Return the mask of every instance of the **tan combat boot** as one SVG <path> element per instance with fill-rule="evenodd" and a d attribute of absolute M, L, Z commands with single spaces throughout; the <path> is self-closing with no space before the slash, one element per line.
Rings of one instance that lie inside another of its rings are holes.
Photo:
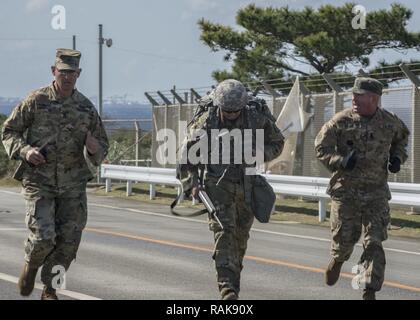
<path fill-rule="evenodd" d="M 19 291 L 22 296 L 29 296 L 32 292 L 34 288 L 36 276 L 37 274 L 38 268 L 34 268 L 32 267 L 27 263 L 26 262 L 22 272 L 22 273 L 19 279 L 18 284 Z"/>
<path fill-rule="evenodd" d="M 343 262 L 337 261 L 333 258 L 332 258 L 325 272 L 325 281 L 327 285 L 331 286 L 335 284 L 338 280 L 340 275 L 341 268 L 343 264 Z"/>
<path fill-rule="evenodd" d="M 375 291 L 371 289 L 364 289 L 363 292 L 363 297 L 362 295 L 363 300 L 376 300 L 376 291 Z"/>
<path fill-rule="evenodd" d="M 44 288 L 41 296 L 41 300 L 58 300 L 58 298 L 56 294 L 56 290 L 50 287 L 44 286 Z"/>

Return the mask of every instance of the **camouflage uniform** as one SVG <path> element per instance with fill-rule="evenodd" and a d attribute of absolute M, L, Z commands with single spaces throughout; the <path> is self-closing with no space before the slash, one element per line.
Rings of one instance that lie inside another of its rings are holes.
<path fill-rule="evenodd" d="M 223 226 L 223 230 L 214 218 L 209 217 L 209 229 L 214 232 L 215 246 L 213 256 L 216 268 L 218 285 L 222 296 L 229 291 L 234 291 L 238 296 L 240 288 L 240 274 L 243 267 L 243 259 L 246 251 L 249 232 L 254 220 L 254 216 L 249 203 L 249 194 L 254 176 L 245 175 L 245 168 L 254 165 L 240 164 L 234 164 L 233 149 L 231 144 L 230 153 L 230 164 L 222 164 L 222 153 L 219 148 L 219 163 L 214 163 L 210 160 L 212 151 L 209 138 L 209 149 L 207 169 L 204 183 L 208 194 L 214 205 L 220 209 L 218 216 Z M 192 121 L 188 127 L 187 137 L 182 146 L 188 150 L 197 142 L 194 138 L 196 132 L 202 128 L 210 138 L 212 129 L 225 129 L 229 130 L 236 129 L 252 129 L 254 137 L 252 142 L 255 142 L 255 129 L 264 129 L 264 161 L 269 161 L 277 157 L 282 151 L 284 139 L 264 101 L 261 101 L 257 104 L 248 104 L 242 111 L 240 116 L 234 121 L 227 121 L 223 124 L 220 118 L 220 108 L 214 105 L 218 97 L 213 95 L 207 102 L 206 111 Z M 185 164 L 180 166 L 179 177 L 182 181 L 184 190 L 188 193 L 198 182 L 198 165 Z M 222 82 L 218 88 L 220 89 L 227 82 Z M 235 99 L 244 100 L 239 94 Z M 224 106 L 228 105 L 228 101 L 224 101 Z M 233 108 L 235 104 L 230 104 Z"/>
<path fill-rule="evenodd" d="M 107 154 L 108 140 L 100 118 L 93 104 L 84 96 L 75 89 L 72 95 L 64 100 L 60 99 L 53 84 L 33 92 L 16 107 L 4 124 L 2 139 L 9 158 L 22 161 L 13 178 L 21 181 L 27 209 L 26 223 L 31 233 L 25 243 L 25 260 L 33 269 L 43 265 L 41 279 L 46 286 L 50 286 L 52 275 L 51 270 L 54 265 L 61 265 L 67 270 L 76 255 L 87 218 L 86 184 L 93 176 L 86 162 L 85 157 L 98 167 Z M 47 162 L 37 166 L 30 165 L 26 160 L 26 153 L 33 147 L 40 147 L 47 143 L 43 151 Z M 101 146 L 96 154 L 90 155 L 85 148 L 86 135 L 89 130 Z"/>
<path fill-rule="evenodd" d="M 332 197 L 331 212 L 331 222 L 332 236 L 331 255 L 336 261 L 343 262 L 349 259 L 355 245 L 363 232 L 363 253 L 359 262 L 366 271 L 366 288 L 375 291 L 379 291 L 384 280 L 385 258 L 382 242 L 387 239 L 387 227 L 390 221 L 390 215 L 388 201 L 391 197 L 387 182 L 388 176 L 388 163 L 390 158 L 397 157 L 402 164 L 407 158 L 406 150 L 409 132 L 404 123 L 393 114 L 381 108 L 377 109 L 375 114 L 371 118 L 361 116 L 350 108 L 338 113 L 328 122 L 324 125 L 316 138 L 315 145 L 317 158 L 333 173 L 330 182 L 327 192 Z M 343 162 L 352 151 L 357 159 L 353 170 L 345 170 Z"/>

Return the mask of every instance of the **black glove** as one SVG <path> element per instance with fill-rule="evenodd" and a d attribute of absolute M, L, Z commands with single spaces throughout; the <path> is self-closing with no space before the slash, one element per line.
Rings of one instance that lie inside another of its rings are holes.
<path fill-rule="evenodd" d="M 391 159 L 390 157 L 388 168 L 391 173 L 396 173 L 400 171 L 400 167 L 401 163 L 400 159 L 396 157 L 392 157 Z"/>
<path fill-rule="evenodd" d="M 345 157 L 344 158 L 342 162 L 342 167 L 346 170 L 350 171 L 353 170 L 356 164 L 357 160 L 355 151 L 353 150 Z"/>
<path fill-rule="evenodd" d="M 43 156 L 46 160 L 47 159 L 47 155 L 48 151 L 47 153 L 47 148 L 45 147 L 40 150 L 39 151 Z"/>

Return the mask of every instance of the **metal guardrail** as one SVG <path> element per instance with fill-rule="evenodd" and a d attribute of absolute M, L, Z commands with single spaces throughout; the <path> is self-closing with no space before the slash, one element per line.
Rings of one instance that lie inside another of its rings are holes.
<path fill-rule="evenodd" d="M 132 194 L 132 182 L 135 181 L 150 183 L 149 191 L 151 200 L 155 197 L 155 184 L 161 184 L 174 186 L 178 187 L 178 194 L 181 192 L 180 183 L 176 178 L 175 169 L 166 168 L 144 167 L 127 166 L 103 164 L 101 167 L 101 177 L 106 179 L 106 192 L 111 192 L 111 179 L 123 180 L 127 180 L 127 189 L 126 193 L 128 196 Z"/>
<path fill-rule="evenodd" d="M 155 198 L 155 184 L 169 185 L 178 187 L 178 194 L 181 192 L 180 183 L 176 178 L 176 170 L 171 168 L 137 167 L 105 164 L 101 166 L 101 177 L 106 179 L 106 192 L 111 192 L 111 179 L 123 180 L 127 180 L 127 196 L 132 195 L 132 181 L 146 182 L 150 184 L 150 199 Z M 329 178 L 324 178 L 301 176 L 278 175 L 264 174 L 264 176 L 273 188 L 276 194 L 299 196 L 310 198 L 317 199 L 319 203 L 319 222 L 325 221 L 326 216 L 326 205 L 330 197 L 326 192 L 329 182 Z M 389 185 L 392 195 L 391 204 L 403 205 L 415 207 L 420 207 L 420 184 L 408 183 L 400 183 L 390 182 Z"/>

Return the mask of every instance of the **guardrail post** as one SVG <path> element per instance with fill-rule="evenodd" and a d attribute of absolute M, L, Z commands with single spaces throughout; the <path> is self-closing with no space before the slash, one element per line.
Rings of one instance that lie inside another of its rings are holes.
<path fill-rule="evenodd" d="M 132 182 L 133 181 L 129 180 L 127 182 L 126 192 L 126 196 L 130 196 L 132 193 Z"/>
<path fill-rule="evenodd" d="M 319 199 L 319 222 L 321 222 L 325 221 L 326 217 L 326 200 L 324 199 Z"/>
<path fill-rule="evenodd" d="M 150 192 L 150 200 L 153 200 L 155 198 L 156 194 L 155 186 L 154 184 L 150 184 L 149 188 Z"/>
<path fill-rule="evenodd" d="M 111 180 L 110 178 L 106 178 L 105 184 L 106 182 L 106 187 L 105 189 L 106 193 L 111 192 Z"/>

